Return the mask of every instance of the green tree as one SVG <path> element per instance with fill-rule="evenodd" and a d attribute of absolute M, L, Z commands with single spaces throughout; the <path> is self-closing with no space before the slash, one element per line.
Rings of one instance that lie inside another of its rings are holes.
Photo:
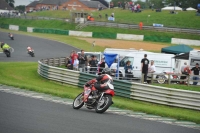
<path fill-rule="evenodd" d="M 16 10 L 21 11 L 19 12 L 24 12 L 25 10 L 25 5 L 18 5 L 20 6 L 16 6 L 15 9 Z"/>
<path fill-rule="evenodd" d="M 166 4 L 173 6 L 175 2 L 176 6 L 179 6 L 183 8 L 194 7 L 192 8 L 197 8 L 197 4 L 199 4 L 200 2 L 199 0 L 165 0 Z"/>
<path fill-rule="evenodd" d="M 14 6 L 15 0 L 5 0 L 10 6 L 10 7 L 14 8 Z"/>
<path fill-rule="evenodd" d="M 149 6 L 152 4 L 154 4 L 154 8 L 163 8 L 164 6 L 164 1 L 162 0 L 149 0 Z"/>

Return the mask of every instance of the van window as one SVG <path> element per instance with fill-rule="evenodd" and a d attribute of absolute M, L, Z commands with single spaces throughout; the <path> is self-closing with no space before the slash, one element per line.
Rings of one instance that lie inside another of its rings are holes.
<path fill-rule="evenodd" d="M 119 66 L 122 67 L 124 67 L 127 61 L 131 61 L 131 64 L 133 64 L 134 58 L 132 57 L 127 57 L 123 58 L 120 62 Z"/>
<path fill-rule="evenodd" d="M 190 66 L 195 66 L 197 62 L 199 65 L 200 63 L 200 59 L 191 59 Z"/>

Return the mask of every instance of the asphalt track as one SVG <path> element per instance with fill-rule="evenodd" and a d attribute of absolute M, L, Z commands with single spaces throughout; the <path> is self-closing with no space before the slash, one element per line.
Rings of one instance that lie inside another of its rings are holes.
<path fill-rule="evenodd" d="M 79 51 L 78 49 L 62 43 L 55 41 L 47 40 L 45 39 L 28 36 L 16 34 L 14 34 L 14 39 L 16 40 L 12 40 L 8 37 L 8 33 L 5 33 L 0 31 L 0 42 L 4 42 L 8 44 L 13 48 L 14 48 L 14 52 L 12 53 L 10 58 L 7 58 L 5 54 L 4 53 L 0 53 L 0 61 L 8 62 L 11 61 L 18 61 L 35 62 L 41 59 L 45 58 L 64 57 L 69 56 L 71 51 L 74 50 Z M 35 57 L 31 57 L 27 52 L 26 50 L 27 46 L 31 46 L 34 50 L 35 53 Z"/>
<path fill-rule="evenodd" d="M 101 132 L 108 133 L 199 133 L 199 130 L 194 129 L 190 128 L 167 124 L 154 121 L 147 120 L 109 113 L 99 114 L 95 113 L 94 110 L 90 110 L 83 108 L 79 110 L 74 110 L 71 105 L 65 105 L 54 103 L 47 101 L 22 96 L 0 92 L 0 133 L 103 133 Z M 4 54 L 0 54 L 0 61 L 36 61 L 43 58 L 65 56 L 70 54 L 68 53 L 75 49 L 74 48 L 58 42 L 32 37 L 20 35 L 15 35 L 15 40 L 13 41 L 9 40 L 6 33 L 0 32 L 0 40 L 6 42 L 12 46 L 15 50 L 11 58 L 7 58 Z M 26 47 L 28 44 L 34 48 L 36 53 L 36 57 L 32 58 L 26 52 Z"/>

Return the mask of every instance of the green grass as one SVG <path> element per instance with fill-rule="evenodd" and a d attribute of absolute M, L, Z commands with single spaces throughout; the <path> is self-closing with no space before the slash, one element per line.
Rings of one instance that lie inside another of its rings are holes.
<path fill-rule="evenodd" d="M 165 27 L 172 27 L 189 28 L 200 29 L 200 18 L 199 16 L 195 16 L 195 11 L 178 11 L 178 14 L 170 14 L 169 11 L 163 11 L 159 13 L 149 10 L 145 10 L 141 13 L 131 13 L 131 11 L 127 10 L 118 9 L 114 8 L 116 9 L 105 9 L 107 10 L 88 12 L 91 14 L 92 12 L 92 14 L 95 19 L 95 21 L 109 21 L 105 18 L 105 14 L 111 15 L 111 13 L 115 13 L 115 22 L 122 23 L 139 24 L 139 22 L 143 22 L 145 26 L 146 25 L 152 25 L 153 23 L 164 24 Z M 49 17 L 66 18 L 70 18 L 70 12 L 68 11 L 42 11 L 40 12 L 30 13 L 27 15 L 32 16 L 40 16 Z M 99 15 L 100 13 L 102 16 L 102 18 L 100 20 Z M 150 15 L 150 17 L 147 16 Z M 148 22 L 147 20 L 148 18 Z"/>
<path fill-rule="evenodd" d="M 168 38 L 180 38 L 187 39 L 200 40 L 200 36 L 195 34 L 174 33 L 172 32 L 161 32 L 145 30 L 127 29 L 114 28 L 102 27 L 101 27 L 88 26 L 80 30 L 82 31 L 99 32 L 103 33 L 107 32 L 114 33 L 135 34 L 139 35 L 154 36 Z M 16 19 L 0 18 L 0 25 L 1 23 L 6 24 L 10 24 L 29 27 L 47 28 L 51 28 L 65 30 L 75 30 L 75 26 L 77 25 L 71 23 L 67 23 L 63 21 L 55 20 L 30 20 Z"/>
<path fill-rule="evenodd" d="M 75 96 L 79 94 L 82 90 L 82 88 L 77 88 L 79 87 L 59 83 L 57 82 L 51 81 L 41 77 L 37 72 L 37 63 L 15 62 L 11 62 L 9 63 L 5 62 L 1 62 L 0 65 L 0 75 L 4 78 L 0 78 L 0 83 L 3 84 L 18 87 L 20 88 L 38 92 L 43 93 L 49 94 L 65 98 L 75 98 Z M 192 110 L 172 107 L 161 105 L 145 102 L 143 102 L 115 96 L 113 100 L 115 104 L 113 106 L 125 109 L 129 109 L 135 111 L 139 111 L 152 114 L 168 117 L 175 118 L 181 120 L 185 120 L 200 123 L 200 115 L 199 111 Z"/>
<path fill-rule="evenodd" d="M 191 86 L 176 84 L 169 84 L 171 85 L 165 84 L 153 84 L 153 85 L 165 87 L 169 88 L 173 88 L 177 89 L 184 90 L 196 91 L 200 92 L 200 87 L 198 86 Z"/>

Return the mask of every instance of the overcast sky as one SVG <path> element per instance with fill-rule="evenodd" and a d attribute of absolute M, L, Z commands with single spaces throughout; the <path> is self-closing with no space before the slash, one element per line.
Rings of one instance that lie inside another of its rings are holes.
<path fill-rule="evenodd" d="M 27 5 L 32 1 L 34 0 L 15 0 L 15 6 L 22 5 Z"/>
<path fill-rule="evenodd" d="M 15 6 L 22 5 L 27 5 L 33 1 L 35 0 L 15 0 Z M 109 1 L 111 0 L 106 0 Z M 135 1 L 137 0 L 132 0 Z M 146 0 L 141 0 L 144 1 Z"/>

